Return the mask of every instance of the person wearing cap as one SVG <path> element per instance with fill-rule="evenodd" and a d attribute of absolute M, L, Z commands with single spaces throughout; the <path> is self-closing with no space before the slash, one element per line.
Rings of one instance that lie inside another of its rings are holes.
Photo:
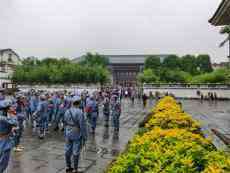
<path fill-rule="evenodd" d="M 95 134 L 96 127 L 97 123 L 98 113 L 98 104 L 94 95 L 93 94 L 90 98 L 90 99 L 87 104 L 87 108 L 89 109 L 90 116 L 89 118 L 91 126 L 91 130 L 92 134 Z"/>
<path fill-rule="evenodd" d="M 108 127 L 109 125 L 110 110 L 110 100 L 108 96 L 108 95 L 105 94 L 103 104 L 103 111 L 105 123 L 105 127 Z"/>
<path fill-rule="evenodd" d="M 64 121 L 63 119 L 64 124 L 65 146 L 65 154 L 66 168 L 66 172 L 78 173 L 78 168 L 80 153 L 81 149 L 85 143 L 87 136 L 86 122 L 84 116 L 84 115 L 80 107 L 81 102 L 81 98 L 78 96 L 74 96 L 72 100 L 72 104 L 71 108 L 66 111 L 64 115 Z M 73 169 L 72 166 L 71 159 L 73 158 Z"/>
<path fill-rule="evenodd" d="M 112 99 L 111 108 L 111 112 L 112 120 L 114 128 L 114 132 L 119 132 L 119 125 L 120 127 L 119 121 L 121 113 L 121 105 L 119 99 L 117 95 L 113 95 L 111 99 Z"/>
<path fill-rule="evenodd" d="M 17 127 L 17 122 L 16 118 L 11 118 L 13 117 L 8 116 L 8 111 L 11 105 L 10 106 L 10 102 L 5 102 L 7 101 L 4 100 L 0 101 L 0 173 L 3 173 L 6 169 L 8 166 L 9 161 L 10 157 L 10 153 L 13 147 L 13 143 L 11 138 L 10 137 L 15 127 Z"/>
<path fill-rule="evenodd" d="M 67 99 L 66 99 L 64 94 L 61 94 L 59 99 L 58 100 L 58 108 L 55 120 L 55 124 L 54 131 L 58 131 L 59 129 L 59 125 L 62 121 L 63 123 L 63 119 L 66 109 L 67 111 L 68 103 Z"/>
<path fill-rule="evenodd" d="M 36 110 L 38 106 L 39 102 L 39 95 L 40 94 L 36 93 L 32 96 L 31 97 L 29 101 L 29 105 L 30 109 L 29 107 L 31 113 L 30 122 L 31 122 L 31 126 L 34 127 L 34 120 L 32 116 Z"/>
<path fill-rule="evenodd" d="M 48 120 L 46 126 L 47 130 L 48 128 L 49 123 L 51 123 L 53 119 L 54 111 L 54 105 L 53 100 L 54 99 L 50 98 L 48 100 Z"/>
<path fill-rule="evenodd" d="M 18 123 L 18 128 L 15 132 L 15 146 L 14 151 L 17 152 L 21 152 L 24 148 L 24 147 L 20 145 L 20 141 L 22 136 L 23 130 L 24 132 L 24 127 L 23 123 L 26 118 L 25 107 L 23 99 L 24 99 L 21 95 L 17 97 L 16 106 L 16 115 Z"/>
<path fill-rule="evenodd" d="M 37 130 L 39 139 L 44 139 L 45 135 L 46 121 L 48 113 L 48 103 L 45 95 L 41 95 L 40 98 L 40 100 L 36 111 L 34 112 L 33 116 L 36 120 L 37 128 L 38 128 Z"/>
<path fill-rule="evenodd" d="M 59 106 L 61 102 L 60 96 L 59 95 L 57 91 L 56 93 L 54 93 L 52 97 L 53 105 L 53 118 L 54 124 L 56 121 L 58 112 Z"/>

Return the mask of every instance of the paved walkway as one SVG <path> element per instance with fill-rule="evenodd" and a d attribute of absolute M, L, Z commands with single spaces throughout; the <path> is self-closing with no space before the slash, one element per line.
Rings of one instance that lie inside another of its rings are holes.
<path fill-rule="evenodd" d="M 125 147 L 128 141 L 131 139 L 138 128 L 138 124 L 143 118 L 146 110 L 142 109 L 141 105 L 137 103 L 133 106 L 126 100 L 124 100 L 122 106 L 123 111 L 121 117 L 121 127 L 119 136 L 114 136 L 112 128 L 105 128 L 103 124 L 104 123 L 103 118 L 101 115 L 98 121 L 98 127 L 96 131 L 95 137 L 90 136 L 85 151 L 81 153 L 83 155 L 80 162 L 80 170 L 89 173 L 100 173 L 104 171 L 106 167 Z M 53 132 L 47 136 L 45 140 L 39 140 L 31 130 L 32 129 L 27 129 L 24 134 L 23 143 L 25 147 L 25 151 L 21 153 L 12 153 L 11 162 L 7 173 L 65 173 L 64 150 L 64 144 L 63 135 L 61 132 L 57 133 Z"/>
<path fill-rule="evenodd" d="M 195 100 L 182 100 L 182 104 L 185 111 L 191 114 L 195 119 L 199 120 L 202 124 L 203 129 L 208 132 L 209 135 L 212 139 L 215 146 L 220 149 L 226 149 L 226 147 L 222 141 L 211 132 L 211 129 L 215 129 L 217 130 L 228 137 L 230 137 L 230 101 L 203 101 L 203 102 Z"/>

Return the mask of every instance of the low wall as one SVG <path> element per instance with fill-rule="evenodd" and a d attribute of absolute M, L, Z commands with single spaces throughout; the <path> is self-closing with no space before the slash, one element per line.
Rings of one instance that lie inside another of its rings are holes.
<path fill-rule="evenodd" d="M 46 85 L 18 85 L 18 88 L 22 91 L 28 91 L 32 89 L 37 90 L 55 91 L 57 91 L 64 90 L 73 92 L 78 91 L 86 90 L 90 91 L 94 91 L 100 88 L 100 85 L 48 85 L 50 86 Z"/>
<path fill-rule="evenodd" d="M 143 88 L 144 94 L 145 92 L 148 96 L 150 91 L 151 92 L 154 94 L 156 93 L 154 92 L 165 93 L 172 93 L 175 97 L 180 98 L 192 98 L 197 99 L 201 97 L 197 95 L 197 91 L 199 91 L 205 96 L 207 96 L 209 92 L 216 93 L 218 98 L 229 99 L 230 99 L 230 89 L 216 89 L 210 88 L 212 89 L 206 88 L 192 88 L 194 89 L 188 88 Z"/>

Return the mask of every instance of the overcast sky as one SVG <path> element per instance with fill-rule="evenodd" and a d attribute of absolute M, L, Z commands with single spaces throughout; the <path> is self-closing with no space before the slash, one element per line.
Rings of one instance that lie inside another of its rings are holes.
<path fill-rule="evenodd" d="M 212 60 L 218 62 L 227 60 L 227 46 L 223 48 L 218 48 L 218 44 L 225 38 L 219 34 L 219 28 L 212 26 L 208 23 L 209 18 L 213 15 L 221 0 L 121 0 L 1 0 L 0 9 L 0 48 L 12 48 L 22 57 L 33 56 L 42 57 L 77 57 L 89 51 L 97 52 L 103 54 L 169 54 L 173 53 L 181 55 L 186 54 L 208 53 L 212 56 Z"/>

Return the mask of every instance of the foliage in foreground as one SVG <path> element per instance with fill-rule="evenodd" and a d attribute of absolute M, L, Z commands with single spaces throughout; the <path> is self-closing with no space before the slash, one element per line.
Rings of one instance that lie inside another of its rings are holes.
<path fill-rule="evenodd" d="M 147 132 L 135 136 L 128 146 L 127 151 L 119 156 L 115 162 L 111 166 L 108 170 L 108 173 L 159 173 L 157 172 L 166 173 L 226 173 L 230 171 L 230 156 L 220 151 L 217 151 L 209 139 L 204 138 L 199 131 L 199 123 L 191 118 L 191 117 L 182 111 L 181 108 L 172 97 L 164 97 L 153 110 L 152 116 L 149 122 L 146 123 L 145 127 Z M 166 122 L 169 122 L 168 126 Z"/>

